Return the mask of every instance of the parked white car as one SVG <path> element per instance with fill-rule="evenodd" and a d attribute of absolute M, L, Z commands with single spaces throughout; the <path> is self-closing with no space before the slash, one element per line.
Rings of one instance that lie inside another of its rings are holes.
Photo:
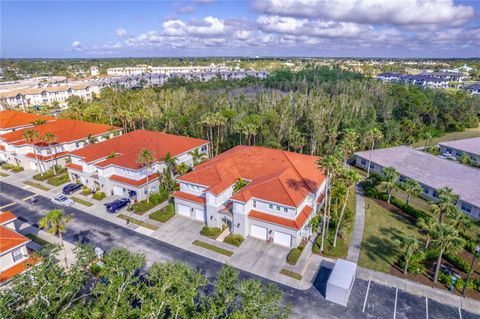
<path fill-rule="evenodd" d="M 52 203 L 63 206 L 70 206 L 74 204 L 74 201 L 63 195 L 59 195 L 57 196 L 51 200 L 52 202 Z"/>

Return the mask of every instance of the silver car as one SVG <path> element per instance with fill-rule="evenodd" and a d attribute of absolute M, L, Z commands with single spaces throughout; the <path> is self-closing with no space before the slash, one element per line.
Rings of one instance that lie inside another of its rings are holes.
<path fill-rule="evenodd" d="M 74 204 L 74 201 L 63 195 L 59 195 L 57 196 L 51 200 L 52 202 L 53 203 L 62 206 L 70 206 Z"/>

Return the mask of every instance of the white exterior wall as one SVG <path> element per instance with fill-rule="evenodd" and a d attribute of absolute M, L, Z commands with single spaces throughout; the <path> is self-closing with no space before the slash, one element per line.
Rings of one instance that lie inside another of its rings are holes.
<path fill-rule="evenodd" d="M 26 244 L 23 244 L 23 245 L 10 250 L 1 254 L 0 255 L 0 271 L 3 271 L 12 267 L 17 264 L 22 262 L 28 258 L 28 252 L 26 246 Z M 17 249 L 21 249 L 20 250 L 22 254 L 24 256 L 17 261 L 15 263 L 13 259 L 12 251 Z"/>

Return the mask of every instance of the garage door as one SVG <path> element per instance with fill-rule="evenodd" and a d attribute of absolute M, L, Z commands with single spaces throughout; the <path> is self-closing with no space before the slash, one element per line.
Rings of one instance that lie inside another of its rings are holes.
<path fill-rule="evenodd" d="M 253 237 L 258 238 L 265 240 L 267 239 L 267 230 L 266 228 L 254 225 L 251 225 L 251 231 L 250 235 Z"/>
<path fill-rule="evenodd" d="M 291 235 L 284 233 L 276 231 L 274 231 L 274 243 L 284 246 L 290 247 L 291 245 Z"/>
<path fill-rule="evenodd" d="M 206 222 L 205 215 L 205 214 L 204 210 L 199 209 L 195 209 L 195 219 L 200 220 L 198 221 Z"/>
<path fill-rule="evenodd" d="M 114 186 L 113 191 L 114 191 L 114 195 L 122 196 L 124 195 L 123 190 L 123 188 L 118 186 Z"/>
<path fill-rule="evenodd" d="M 187 205 L 178 204 L 177 207 L 179 216 L 180 215 L 181 215 L 185 216 L 190 217 L 190 207 L 186 206 Z"/>

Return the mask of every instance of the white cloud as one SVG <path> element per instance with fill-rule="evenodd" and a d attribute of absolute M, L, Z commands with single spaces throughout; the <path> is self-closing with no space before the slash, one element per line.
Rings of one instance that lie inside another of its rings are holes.
<path fill-rule="evenodd" d="M 225 29 L 224 21 L 220 19 L 211 16 L 207 16 L 202 20 L 195 20 L 190 23 L 187 27 L 188 32 L 192 34 L 201 35 L 216 35 L 224 33 L 224 27 Z"/>
<path fill-rule="evenodd" d="M 116 35 L 119 37 L 123 37 L 127 35 L 127 31 L 126 30 L 122 28 L 118 28 L 116 31 Z"/>
<path fill-rule="evenodd" d="M 324 19 L 369 24 L 371 23 L 400 25 L 423 24 L 461 25 L 471 20 L 475 17 L 475 12 L 473 6 L 455 5 L 453 0 L 359 0 L 355 1 L 351 0 L 255 0 L 253 7 L 260 12 L 277 15 Z"/>
<path fill-rule="evenodd" d="M 82 49 L 82 47 L 80 41 L 77 40 L 77 41 L 72 42 L 70 46 L 70 50 L 75 51 L 81 51 Z"/>

